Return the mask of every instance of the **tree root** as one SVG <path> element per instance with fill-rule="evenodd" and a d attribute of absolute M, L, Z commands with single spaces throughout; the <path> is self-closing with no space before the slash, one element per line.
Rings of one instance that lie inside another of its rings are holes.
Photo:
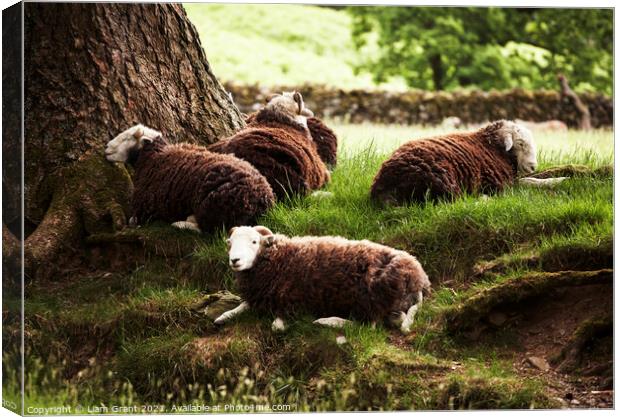
<path fill-rule="evenodd" d="M 613 268 L 613 236 L 609 235 L 596 244 L 570 243 L 555 246 L 535 252 L 525 252 L 517 257 L 505 255 L 490 261 L 480 262 L 473 267 L 471 281 L 475 282 L 487 277 L 497 276 L 518 268 L 534 269 L 548 272 L 567 271 L 565 270 L 578 271 Z"/>
<path fill-rule="evenodd" d="M 100 154 L 93 153 L 85 155 L 74 164 L 59 171 L 56 178 L 51 203 L 43 219 L 36 229 L 25 241 L 24 250 L 26 276 L 31 279 L 40 276 L 49 277 L 58 272 L 60 265 L 73 259 L 82 252 L 83 237 L 94 233 L 113 230 L 119 230 L 124 227 L 129 210 L 132 186 L 131 179 L 125 169 L 107 162 Z"/>
<path fill-rule="evenodd" d="M 533 273 L 520 277 L 513 278 L 482 290 L 444 313 L 446 328 L 449 332 L 458 333 L 474 332 L 484 326 L 486 322 L 499 321 L 494 318 L 490 319 L 490 315 L 501 307 L 513 305 L 550 293 L 553 289 L 563 287 L 570 287 L 599 284 L 612 285 L 613 279 L 613 269 L 603 269 L 596 271 L 566 271 L 551 273 L 547 272 Z"/>
<path fill-rule="evenodd" d="M 532 178 L 545 179 L 559 177 L 582 177 L 605 178 L 613 178 L 613 165 L 606 165 L 593 169 L 587 166 L 583 165 L 568 164 L 552 167 L 528 176 Z"/>
<path fill-rule="evenodd" d="M 4 278 L 2 281 L 4 288 L 11 287 L 21 282 L 19 278 L 21 270 L 21 247 L 20 240 L 16 237 L 13 234 L 3 222 L 2 227 L 2 255 L 3 257 L 2 272 Z"/>
<path fill-rule="evenodd" d="M 611 336 L 613 332 L 613 320 L 612 315 L 602 318 L 587 320 L 582 323 L 575 331 L 568 342 L 563 348 L 559 354 L 551 359 L 551 363 L 557 366 L 556 370 L 560 372 L 568 372 L 575 371 L 581 364 L 585 348 L 595 340 L 605 336 Z M 603 364 L 596 367 L 601 369 L 590 369 L 589 374 L 600 374 L 605 372 L 612 368 L 610 364 Z"/>

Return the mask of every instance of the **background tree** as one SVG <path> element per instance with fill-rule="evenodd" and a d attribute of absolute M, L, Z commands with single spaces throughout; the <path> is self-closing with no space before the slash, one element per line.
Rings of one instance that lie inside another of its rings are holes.
<path fill-rule="evenodd" d="M 361 67 L 372 72 L 377 81 L 383 81 L 391 76 L 403 76 L 411 87 L 439 90 L 473 86 L 485 89 L 518 87 L 531 88 L 555 88 L 557 72 L 563 72 L 574 82 L 577 88 L 611 93 L 613 16 L 611 10 L 581 9 L 538 9 L 401 7 L 349 7 L 353 19 L 353 37 L 357 47 L 362 48 L 376 40 L 379 51 Z"/>
<path fill-rule="evenodd" d="M 99 4 L 25 3 L 25 190 L 26 256 L 29 265 L 35 267 L 52 261 L 64 248 L 79 251 L 81 237 L 96 229 L 124 224 L 131 182 L 125 169 L 111 165 L 103 157 L 103 145 L 121 131 L 138 122 L 157 128 L 173 141 L 211 143 L 244 125 L 239 112 L 212 72 L 194 27 L 189 21 L 182 6 L 177 4 Z M 10 191 L 18 178 L 17 174 L 3 182 L 3 188 Z"/>

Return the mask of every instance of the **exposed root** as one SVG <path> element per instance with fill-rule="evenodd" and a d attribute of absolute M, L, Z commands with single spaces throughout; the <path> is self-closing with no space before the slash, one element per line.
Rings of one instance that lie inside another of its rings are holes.
<path fill-rule="evenodd" d="M 461 333 L 478 329 L 485 323 L 492 312 L 506 306 L 513 306 L 524 301 L 548 294 L 555 288 L 584 286 L 597 284 L 612 285 L 613 279 L 613 272 L 610 268 L 596 271 L 565 271 L 553 273 L 534 273 L 521 277 L 514 278 L 482 290 L 458 305 L 444 313 L 447 331 Z"/>
<path fill-rule="evenodd" d="M 478 281 L 485 278 L 503 274 L 510 270 L 519 268 L 536 269 L 548 272 L 567 271 L 565 270 L 578 271 L 609 268 L 613 268 L 613 237 L 609 236 L 594 245 L 571 242 L 569 244 L 559 245 L 543 250 L 539 253 L 526 252 L 516 257 L 512 256 L 503 256 L 490 261 L 480 262 L 473 267 L 471 281 Z"/>
<path fill-rule="evenodd" d="M 119 230 L 126 225 L 126 214 L 129 210 L 130 199 L 132 184 L 128 172 L 123 168 L 110 164 L 100 154 L 87 154 L 74 164 L 59 171 L 55 180 L 55 185 L 51 203 L 42 221 L 31 235 L 27 238 L 24 246 L 26 275 L 30 278 L 41 276 L 48 277 L 57 272 L 60 265 L 76 258 L 81 252 L 83 236 L 103 231 Z"/>
<path fill-rule="evenodd" d="M 533 174 L 529 176 L 530 178 L 543 179 L 562 177 L 583 177 L 606 178 L 613 178 L 613 165 L 606 165 L 593 169 L 587 166 L 583 165 L 568 164 L 549 168 Z"/>
<path fill-rule="evenodd" d="M 602 337 L 611 336 L 613 332 L 613 320 L 611 316 L 584 321 L 575 331 L 567 343 L 562 349 L 560 353 L 551 359 L 551 363 L 557 366 L 556 370 L 560 372 L 569 372 L 574 371 L 582 365 L 586 348 L 594 342 Z M 594 366 L 586 372 L 593 375 L 600 374 L 610 374 L 613 368 L 609 362 Z"/>

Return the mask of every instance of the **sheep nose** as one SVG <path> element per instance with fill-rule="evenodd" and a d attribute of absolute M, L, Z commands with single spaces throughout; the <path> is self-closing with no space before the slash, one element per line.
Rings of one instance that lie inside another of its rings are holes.
<path fill-rule="evenodd" d="M 233 258 L 229 260 L 231 261 L 230 262 L 231 266 L 236 266 L 240 259 L 241 258 Z"/>

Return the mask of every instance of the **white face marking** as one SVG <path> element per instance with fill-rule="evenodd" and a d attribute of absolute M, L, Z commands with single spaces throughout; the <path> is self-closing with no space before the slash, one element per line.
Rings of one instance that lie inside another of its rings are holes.
<path fill-rule="evenodd" d="M 235 228 L 228 240 L 229 250 L 229 266 L 235 271 L 241 271 L 249 269 L 252 267 L 260 249 L 262 235 L 257 232 L 254 228 L 245 226 Z"/>
<path fill-rule="evenodd" d="M 267 108 L 287 114 L 301 124 L 307 128 L 307 117 L 313 117 L 313 113 L 310 109 L 306 108 L 302 100 L 301 111 L 299 105 L 295 100 L 295 92 L 284 92 L 280 95 L 276 95 L 267 103 L 266 108 Z"/>
<path fill-rule="evenodd" d="M 534 172 L 537 168 L 537 151 L 533 136 L 529 129 L 526 128 L 515 123 L 512 123 L 513 151 L 517 157 L 517 168 L 519 174 L 529 174 Z"/>
<path fill-rule="evenodd" d="M 132 150 L 140 149 L 144 142 L 145 141 L 151 141 L 162 134 L 161 133 L 140 124 L 138 124 L 124 131 L 106 144 L 105 154 L 108 161 L 113 162 L 126 162 Z"/>

